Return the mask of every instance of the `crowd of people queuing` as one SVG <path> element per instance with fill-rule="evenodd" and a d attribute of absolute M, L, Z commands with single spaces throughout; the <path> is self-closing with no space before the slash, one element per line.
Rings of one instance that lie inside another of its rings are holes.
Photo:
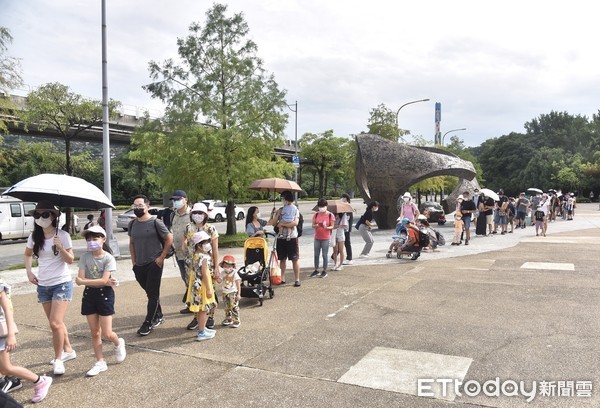
<path fill-rule="evenodd" d="M 132 206 L 135 216 L 128 229 L 132 267 L 136 280 L 147 296 L 146 315 L 137 334 L 146 337 L 164 321 L 160 300 L 160 287 L 164 263 L 172 246 L 183 284 L 182 314 L 193 314 L 193 319 L 185 328 L 196 331 L 196 341 L 210 340 L 216 336 L 214 317 L 219 298 L 215 292 L 215 283 L 221 284 L 225 315 L 221 325 L 234 328 L 240 327 L 240 277 L 237 272 L 235 258 L 226 254 L 219 263 L 218 231 L 208 223 L 208 211 L 204 203 L 196 203 L 190 208 L 185 191 L 176 190 L 171 198 L 172 211 L 156 220 L 148 213 L 150 202 L 144 195 L 135 196 Z M 56 228 L 60 212 L 52 203 L 40 201 L 31 213 L 35 221 L 34 229 L 26 244 L 25 263 L 28 280 L 37 287 L 38 301 L 42 306 L 51 330 L 54 358 L 51 362 L 55 376 L 65 374 L 65 363 L 78 357 L 71 345 L 64 318 L 72 297 L 73 282 L 68 265 L 75 262 L 70 234 Z M 452 245 L 469 245 L 471 238 L 471 222 L 475 223 L 475 236 L 513 233 L 516 228 L 535 226 L 536 236 L 546 236 L 548 223 L 560 218 L 572 221 L 576 207 L 575 195 L 552 190 L 528 196 L 523 192 L 516 198 L 505 196 L 503 190 L 499 190 L 497 200 L 475 189 L 472 193 L 466 190 L 457 200 L 454 215 L 454 234 Z M 102 350 L 102 338 L 107 339 L 114 345 L 115 361 L 120 364 L 126 357 L 125 341 L 112 330 L 115 298 L 114 287 L 120 283 L 111 275 L 116 269 L 116 263 L 106 242 L 105 221 L 102 214 L 96 223 L 91 215 L 82 233 L 89 250 L 79 260 L 79 272 L 74 283 L 85 286 L 80 313 L 87 318 L 95 362 L 86 375 L 92 377 L 108 369 Z M 344 265 L 352 264 L 351 228 L 356 228 L 365 242 L 360 257 L 368 257 L 375 241 L 371 232 L 379 205 L 377 201 L 370 201 L 365 212 L 354 226 L 352 212 L 335 214 L 328 211 L 327 200 L 319 199 L 312 221 L 314 232 L 314 270 L 310 277 L 328 277 L 329 248 L 332 248 L 333 270 L 341 270 Z M 276 226 L 276 251 L 284 285 L 287 259 L 292 262 L 295 288 L 300 286 L 298 238 L 301 216 L 290 191 L 281 192 L 282 207 L 272 211 L 268 220 L 262 219 L 257 206 L 249 207 L 246 219 L 246 232 L 249 237 L 265 237 L 265 226 Z M 21 380 L 32 382 L 34 389 L 33 403 L 46 398 L 53 379 L 11 364 L 9 352 L 15 350 L 17 329 L 10 300 L 10 286 L 0 282 L 0 372 L 5 376 L 0 379 L 0 391 L 8 392 L 22 387 Z M 402 197 L 396 232 L 386 256 L 407 256 L 413 260 L 418 259 L 422 251 L 430 251 L 445 243 L 443 235 L 429 225 L 427 214 L 420 214 L 410 193 L 406 192 Z M 33 271 L 33 258 L 38 260 L 37 276 Z M 345 193 L 340 200 L 350 204 L 350 197 Z"/>

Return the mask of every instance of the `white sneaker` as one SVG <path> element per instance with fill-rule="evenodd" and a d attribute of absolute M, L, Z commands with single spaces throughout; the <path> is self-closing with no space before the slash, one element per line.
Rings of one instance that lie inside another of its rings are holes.
<path fill-rule="evenodd" d="M 343 266 L 344 265 L 340 264 L 335 268 L 337 269 L 333 269 L 339 271 L 343 270 Z"/>
<path fill-rule="evenodd" d="M 119 338 L 119 345 L 115 347 L 115 351 L 116 361 L 118 363 L 120 363 L 124 361 L 126 357 L 127 352 L 126 354 L 125 342 L 123 338 Z"/>
<path fill-rule="evenodd" d="M 62 360 L 55 360 L 53 364 L 53 373 L 56 375 L 62 375 L 65 373 L 65 369 L 64 364 Z"/>
<path fill-rule="evenodd" d="M 343 265 L 352 265 L 353 263 L 353 261 L 351 260 L 345 260 L 343 263 Z"/>
<path fill-rule="evenodd" d="M 107 365 L 105 361 L 99 361 L 95 363 L 95 364 L 86 374 L 86 376 L 92 377 L 98 375 L 98 374 L 107 370 Z"/>
<path fill-rule="evenodd" d="M 198 332 L 197 336 L 196 337 L 196 341 L 201 341 L 208 340 L 214 338 L 216 333 L 215 332 L 211 332 L 204 330 L 202 332 Z"/>
<path fill-rule="evenodd" d="M 64 362 L 75 359 L 77 356 L 75 350 L 70 351 L 72 352 L 67 352 L 63 351 L 61 355 L 61 361 Z M 51 360 L 49 364 L 52 365 L 54 364 L 54 360 L 55 359 Z"/>
<path fill-rule="evenodd" d="M 362 254 L 358 257 L 363 258 L 367 258 L 370 256 L 367 254 Z"/>

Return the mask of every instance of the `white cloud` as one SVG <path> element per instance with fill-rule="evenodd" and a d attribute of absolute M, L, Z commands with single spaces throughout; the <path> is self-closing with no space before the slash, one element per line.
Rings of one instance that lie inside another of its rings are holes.
<path fill-rule="evenodd" d="M 287 90 L 290 104 L 298 101 L 298 133 L 317 133 L 330 129 L 341 136 L 365 131 L 369 110 L 383 102 L 392 110 L 409 101 L 430 97 L 430 102 L 408 105 L 399 112 L 399 123 L 402 128 L 431 139 L 434 132 L 434 103 L 442 102 L 442 133 L 450 129 L 466 127 L 467 131 L 455 133 L 471 145 L 478 145 L 485 139 L 523 130 L 523 123 L 552 110 L 587 115 L 598 112 L 597 95 L 599 91 L 596 16 L 600 6 L 589 2 L 585 8 L 554 0 L 521 2 L 513 0 L 497 3 L 468 0 L 457 2 L 433 0 L 427 2 L 335 0 L 230 0 L 229 12 L 243 12 L 261 57 L 282 88 Z M 101 98 L 101 48 L 100 3 L 59 0 L 48 2 L 39 0 L 15 1 L 3 0 L 0 25 L 10 28 L 15 40 L 9 50 L 10 55 L 21 57 L 26 84 L 34 87 L 53 80 L 69 85 L 74 91 L 92 97 Z M 109 95 L 131 107 L 161 108 L 160 102 L 152 99 L 140 87 L 148 82 L 148 61 L 176 58 L 176 38 L 186 36 L 190 22 L 204 22 L 206 9 L 213 3 L 188 0 L 174 2 L 150 1 L 107 2 L 109 83 Z M 293 113 L 286 133 L 293 138 Z"/>

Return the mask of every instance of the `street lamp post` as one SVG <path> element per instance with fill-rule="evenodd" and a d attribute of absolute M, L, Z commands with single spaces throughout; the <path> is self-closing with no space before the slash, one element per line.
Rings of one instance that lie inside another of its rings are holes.
<path fill-rule="evenodd" d="M 418 100 L 408 102 L 404 104 L 399 107 L 396 113 L 396 124 L 399 131 L 399 113 L 402 108 L 407 105 L 421 102 L 425 102 L 431 100 L 428 98 L 424 99 Z"/>
<path fill-rule="evenodd" d="M 446 132 L 444 134 L 441 139 L 441 146 L 445 145 L 444 144 L 444 139 L 447 134 L 452 132 L 463 131 L 468 129 L 466 128 L 461 128 L 457 129 L 453 129 Z"/>
<path fill-rule="evenodd" d="M 295 134 L 294 145 L 294 152 L 296 160 L 298 160 L 298 149 L 297 128 L 298 106 L 298 104 L 296 100 L 295 103 L 287 106 L 295 115 L 295 131 L 294 136 Z M 297 184 L 298 180 L 298 175 L 299 161 L 298 163 L 294 163 L 295 169 L 295 180 L 294 180 Z M 296 206 L 297 204 L 297 197 L 298 193 L 294 191 L 294 195 Z M 291 108 L 294 107 L 294 109 Z"/>

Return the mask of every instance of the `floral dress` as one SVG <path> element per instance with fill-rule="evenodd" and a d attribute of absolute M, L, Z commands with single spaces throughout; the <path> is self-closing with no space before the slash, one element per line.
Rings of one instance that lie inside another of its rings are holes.
<path fill-rule="evenodd" d="M 194 244 L 192 238 L 195 233 L 202 230 L 206 232 L 212 240 L 218 239 L 219 235 L 215 227 L 209 224 L 204 224 L 201 228 L 196 224 L 192 222 L 187 225 L 185 229 L 185 237 L 187 240 L 187 251 L 185 254 L 188 273 L 191 273 L 192 266 L 192 259 L 195 253 Z M 212 259 L 209 262 L 209 269 L 213 270 L 215 265 L 213 264 Z"/>
<path fill-rule="evenodd" d="M 190 269 L 190 276 L 188 285 L 187 302 L 189 305 L 189 310 L 194 313 L 201 311 L 208 311 L 217 306 L 212 278 L 211 255 L 205 253 L 195 252 L 192 258 L 192 266 Z M 211 298 L 207 297 L 207 289 L 202 281 L 202 265 L 205 261 L 208 265 L 209 287 L 212 294 Z"/>

